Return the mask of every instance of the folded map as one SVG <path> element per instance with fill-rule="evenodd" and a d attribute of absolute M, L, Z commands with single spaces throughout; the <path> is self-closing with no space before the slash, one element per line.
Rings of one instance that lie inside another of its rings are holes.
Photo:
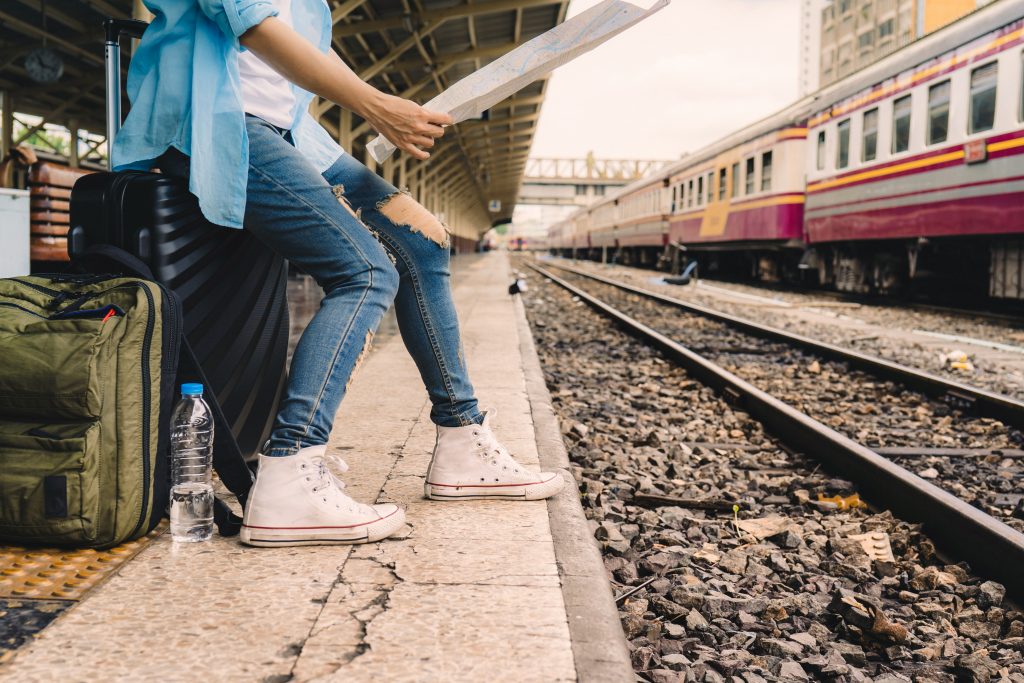
<path fill-rule="evenodd" d="M 647 10 L 624 0 L 602 0 L 604 1 L 527 42 L 457 82 L 423 106 L 428 109 L 449 114 L 456 123 L 479 116 L 485 111 L 556 68 L 587 52 L 668 5 L 671 0 L 659 0 Z M 394 152 L 396 146 L 379 134 L 369 145 L 368 149 L 375 160 L 380 164 Z"/>

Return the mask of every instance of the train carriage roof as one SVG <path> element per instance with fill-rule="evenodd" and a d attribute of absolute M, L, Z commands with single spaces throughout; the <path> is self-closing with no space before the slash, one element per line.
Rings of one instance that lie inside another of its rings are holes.
<path fill-rule="evenodd" d="M 819 90 L 810 97 L 808 114 L 818 114 L 865 90 L 884 82 L 888 79 L 919 66 L 936 57 L 943 55 L 1024 17 L 1024 0 L 1002 0 L 977 9 L 970 14 L 911 43 L 837 82 Z"/>

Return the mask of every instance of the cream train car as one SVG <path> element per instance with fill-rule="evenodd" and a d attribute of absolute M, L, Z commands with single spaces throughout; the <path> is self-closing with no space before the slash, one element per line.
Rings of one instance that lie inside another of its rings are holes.
<path fill-rule="evenodd" d="M 1024 0 L 1001 0 L 985 6 L 770 117 L 741 130 L 568 218 L 551 245 L 560 254 L 668 266 L 696 258 L 703 271 L 810 282 L 846 291 L 883 292 L 916 286 L 921 281 L 939 282 L 958 294 L 1024 300 Z"/>

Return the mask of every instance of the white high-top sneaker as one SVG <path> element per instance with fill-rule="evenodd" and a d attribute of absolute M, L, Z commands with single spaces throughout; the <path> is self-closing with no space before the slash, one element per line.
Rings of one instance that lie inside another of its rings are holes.
<path fill-rule="evenodd" d="M 462 427 L 437 427 L 437 437 L 434 452 L 425 481 L 425 496 L 433 500 L 481 499 L 503 499 L 536 500 L 547 498 L 560 491 L 564 483 L 560 474 L 551 472 L 535 473 L 520 465 L 499 442 L 490 427 L 495 411 L 487 410 L 482 424 Z"/>
<path fill-rule="evenodd" d="M 344 484 L 338 480 L 328 468 L 330 463 L 343 472 L 349 468 L 340 457 L 325 455 L 326 445 L 302 448 L 292 456 L 272 457 L 260 455 L 257 478 L 250 493 L 240 534 L 241 541 L 247 545 L 274 547 L 295 545 L 346 544 L 373 542 L 386 538 L 400 529 L 405 523 L 404 511 L 395 504 L 366 505 L 358 503 L 343 492 Z"/>

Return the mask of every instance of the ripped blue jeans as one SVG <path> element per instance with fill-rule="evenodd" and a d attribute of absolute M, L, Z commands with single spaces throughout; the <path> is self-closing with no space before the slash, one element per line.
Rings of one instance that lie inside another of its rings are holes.
<path fill-rule="evenodd" d="M 325 294 L 320 306 L 301 336 L 292 359 L 286 393 L 279 410 L 265 455 L 287 456 L 304 447 L 326 444 L 338 409 L 358 363 L 369 349 L 372 336 L 393 301 L 402 338 L 417 366 L 432 404 L 431 420 L 441 426 L 458 427 L 480 422 L 481 416 L 465 363 L 449 278 L 450 242 L 446 228 L 418 203 L 346 153 L 321 175 L 292 144 L 290 134 L 256 117 L 246 115 L 249 161 L 244 228 L 318 282 Z M 160 159 L 163 171 L 176 175 L 183 173 L 173 160 Z"/>

